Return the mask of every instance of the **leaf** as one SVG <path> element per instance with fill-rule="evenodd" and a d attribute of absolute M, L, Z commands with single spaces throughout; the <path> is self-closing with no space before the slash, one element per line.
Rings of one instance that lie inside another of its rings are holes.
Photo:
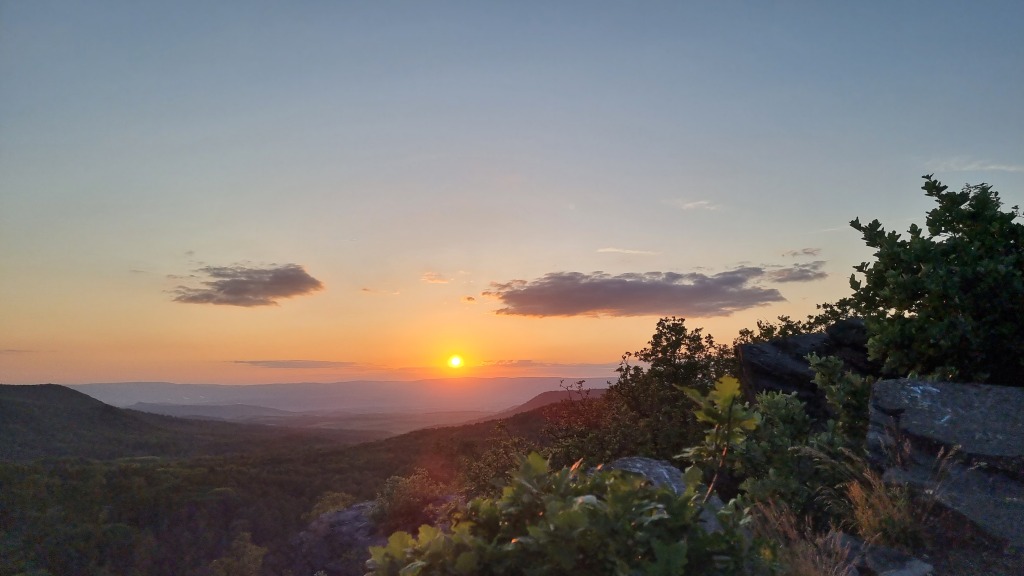
<path fill-rule="evenodd" d="M 549 469 L 547 460 L 537 452 L 531 452 L 524 461 L 523 465 L 521 469 L 521 473 L 526 476 L 533 477 L 540 476 L 548 473 Z"/>
<path fill-rule="evenodd" d="M 463 552 L 457 557 L 454 567 L 455 573 L 470 575 L 477 572 L 479 561 L 478 555 L 474 552 Z"/>
<path fill-rule="evenodd" d="M 423 561 L 415 561 L 402 568 L 399 572 L 400 576 L 418 576 L 423 569 L 427 566 L 427 563 Z"/>
<path fill-rule="evenodd" d="M 719 406 L 727 406 L 735 401 L 740 395 L 740 384 L 739 380 L 731 376 L 722 376 L 716 383 L 709 395 Z"/>

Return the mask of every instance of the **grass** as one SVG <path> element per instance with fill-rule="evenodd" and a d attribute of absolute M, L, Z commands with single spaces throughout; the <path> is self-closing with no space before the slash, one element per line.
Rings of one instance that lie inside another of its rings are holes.
<path fill-rule="evenodd" d="M 770 553 L 781 568 L 780 576 L 847 576 L 852 567 L 848 549 L 842 545 L 838 532 L 832 529 L 824 533 L 815 533 L 809 521 L 800 522 L 789 508 L 782 504 L 769 502 L 757 505 L 754 510 L 754 535 L 764 541 L 776 543 L 778 547 Z"/>

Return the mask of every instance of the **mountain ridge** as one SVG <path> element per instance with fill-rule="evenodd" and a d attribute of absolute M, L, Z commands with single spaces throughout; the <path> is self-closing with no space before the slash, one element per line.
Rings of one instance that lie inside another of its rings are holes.
<path fill-rule="evenodd" d="M 386 434 L 369 430 L 309 430 L 179 418 L 115 407 L 68 387 L 52 384 L 38 385 L 0 385 L 0 461 L 29 461 L 38 459 L 67 457 L 97 459 L 150 456 L 171 457 L 188 457 L 248 452 L 254 450 L 272 450 L 298 440 L 311 445 L 336 446 L 380 439 Z"/>
<path fill-rule="evenodd" d="M 159 382 L 78 384 L 67 386 L 114 406 L 127 407 L 139 402 L 159 404 L 195 405 L 212 404 L 246 404 L 289 411 L 343 410 L 357 412 L 397 412 L 476 411 L 493 412 L 520 405 L 540 393 L 558 389 L 567 379 L 558 377 L 537 377 L 491 378 L 463 377 L 398 381 L 376 381 L 368 380 L 240 385 L 210 384 L 183 384 Z M 596 388 L 603 388 L 608 382 L 604 379 L 595 378 L 587 381 L 602 382 Z"/>

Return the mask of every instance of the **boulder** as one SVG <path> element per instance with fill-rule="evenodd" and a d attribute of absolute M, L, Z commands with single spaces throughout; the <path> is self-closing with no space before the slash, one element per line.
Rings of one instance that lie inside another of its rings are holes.
<path fill-rule="evenodd" d="M 855 537 L 839 532 L 836 536 L 838 541 L 836 546 L 845 551 L 847 564 L 853 569 L 848 572 L 848 576 L 864 576 L 868 575 L 887 576 L 931 576 L 934 569 L 931 565 L 898 550 L 882 546 L 870 545 Z"/>
<path fill-rule="evenodd" d="M 743 344 L 735 347 L 740 366 L 741 382 L 747 399 L 752 402 L 758 393 L 770 391 L 793 393 L 807 405 L 808 414 L 819 421 L 828 417 L 828 409 L 824 394 L 813 382 L 814 375 L 805 356 L 812 353 L 821 356 L 836 356 L 843 361 L 847 369 L 862 375 L 874 375 L 878 373 L 878 366 L 867 358 L 867 333 L 862 319 L 847 319 L 838 322 L 826 329 L 824 333 L 804 334 L 753 344 Z"/>
<path fill-rule="evenodd" d="M 342 510 L 328 513 L 316 518 L 307 528 L 292 540 L 292 547 L 296 552 L 296 560 L 291 570 L 295 574 L 309 575 L 321 571 L 328 576 L 361 576 L 366 572 L 365 563 L 369 558 L 368 547 L 386 545 L 386 536 L 381 534 L 369 516 L 374 505 L 373 501 L 366 501 Z"/>
<path fill-rule="evenodd" d="M 884 469 L 884 480 L 909 484 L 935 496 L 939 503 L 961 514 L 989 534 L 1016 548 L 1024 549 L 1024 411 L 1024 388 L 900 379 L 879 381 L 872 386 L 868 446 L 874 463 Z"/>
<path fill-rule="evenodd" d="M 669 462 L 643 457 L 624 457 L 616 460 L 605 466 L 605 469 L 620 470 L 641 475 L 657 487 L 667 486 L 676 494 L 681 494 L 685 492 L 686 488 L 681 471 Z M 706 532 L 714 532 L 723 530 L 715 514 L 725 505 L 717 495 L 713 495 L 708 500 L 701 513 L 699 520 Z"/>

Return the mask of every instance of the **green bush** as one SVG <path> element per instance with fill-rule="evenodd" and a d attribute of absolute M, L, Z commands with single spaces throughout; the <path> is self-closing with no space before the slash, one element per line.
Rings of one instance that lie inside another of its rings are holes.
<path fill-rule="evenodd" d="M 243 532 L 236 537 L 226 555 L 210 563 L 210 573 L 214 576 L 259 576 L 260 572 L 267 549 L 253 544 L 251 540 L 251 535 L 247 532 Z"/>
<path fill-rule="evenodd" d="M 681 387 L 683 391 L 696 406 L 693 412 L 697 421 L 708 426 L 703 442 L 683 451 L 679 458 L 684 458 L 714 470 L 709 486 L 734 496 L 735 488 L 730 472 L 743 474 L 742 461 L 736 458 L 735 448 L 743 444 L 748 434 L 757 429 L 761 423 L 761 415 L 750 409 L 749 403 L 741 401 L 740 382 L 735 378 L 727 376 L 719 379 L 713 388 L 705 395 L 693 388 Z"/>
<path fill-rule="evenodd" d="M 686 391 L 696 406 L 694 412 L 698 420 L 706 426 L 705 441 L 683 451 L 680 457 L 715 472 L 710 482 L 720 494 L 733 495 L 737 490 L 752 502 L 781 503 L 801 517 L 809 517 L 820 526 L 839 520 L 838 513 L 848 511 L 848 506 L 830 506 L 828 501 L 846 494 L 835 495 L 835 488 L 854 479 L 850 464 L 863 449 L 867 420 L 868 381 L 842 370 L 842 361 L 833 357 L 820 358 L 810 354 L 809 360 L 815 372 L 815 382 L 825 393 L 833 417 L 816 426 L 807 415 L 805 405 L 796 396 L 773 392 L 759 394 L 753 407 L 740 402 L 739 383 L 731 377 L 723 377 L 707 395 L 691 390 Z"/>
<path fill-rule="evenodd" d="M 444 485 L 432 479 L 424 469 L 417 469 L 410 477 L 392 476 L 385 481 L 370 516 L 385 533 L 395 530 L 409 528 L 434 520 L 439 511 L 438 504 L 451 492 Z"/>
<path fill-rule="evenodd" d="M 697 520 L 703 506 L 695 490 L 701 474 L 699 470 L 687 471 L 689 491 L 680 496 L 665 488 L 656 488 L 639 476 L 612 470 L 583 474 L 577 466 L 552 472 L 543 458 L 535 453 L 528 456 L 498 499 L 477 498 L 470 503 L 463 519 L 448 532 L 422 525 L 417 538 L 405 532 L 394 533 L 386 546 L 371 548 L 371 568 L 376 575 L 456 574 L 479 575 L 606 575 L 653 574 L 733 575 L 748 574 L 757 564 L 750 545 L 740 534 L 739 526 L 746 517 L 734 502 L 718 515 L 725 531 L 713 534 L 705 532 Z"/>
<path fill-rule="evenodd" d="M 462 493 L 468 497 L 485 496 L 494 496 L 500 493 L 500 489 L 507 483 L 511 475 L 517 468 L 522 455 L 537 449 L 534 443 L 523 437 L 512 434 L 506 423 L 499 421 L 495 426 L 492 435 L 485 440 L 488 449 L 471 457 L 462 457 L 459 462 L 460 470 L 459 481 Z"/>
<path fill-rule="evenodd" d="M 850 225 L 863 234 L 864 242 L 875 251 L 876 261 L 854 267 L 864 278 L 851 277 L 852 305 L 864 316 L 869 333 L 869 352 L 872 358 L 884 361 L 884 370 L 902 375 L 913 372 L 958 380 L 1024 385 L 1024 225 L 1014 221 L 1020 215 L 1018 207 L 1002 212 L 998 193 L 986 184 L 964 186 L 961 192 L 952 192 L 928 174 L 923 189 L 938 205 L 927 214 L 926 232 L 916 225 L 910 226 L 906 240 L 895 232 L 886 232 L 876 219 L 865 225 L 855 218 Z"/>
<path fill-rule="evenodd" d="M 356 501 L 355 497 L 345 492 L 328 491 L 322 494 L 319 498 L 311 511 L 303 517 L 308 521 L 314 520 L 320 516 L 328 513 L 343 510 L 353 505 Z"/>
<path fill-rule="evenodd" d="M 545 429 L 552 461 L 560 465 L 567 465 L 582 457 L 594 462 L 610 461 L 623 456 L 643 456 L 668 459 L 701 439 L 703 432 L 690 409 L 691 402 L 680 387 L 688 387 L 703 391 L 710 390 L 718 379 L 736 371 L 735 358 L 730 347 L 716 343 L 712 336 L 704 334 L 701 328 L 688 329 L 683 318 L 661 318 L 648 346 L 637 352 L 624 354 L 618 370 L 619 377 L 601 398 L 585 398 L 563 403 L 548 411 L 549 424 Z"/>

